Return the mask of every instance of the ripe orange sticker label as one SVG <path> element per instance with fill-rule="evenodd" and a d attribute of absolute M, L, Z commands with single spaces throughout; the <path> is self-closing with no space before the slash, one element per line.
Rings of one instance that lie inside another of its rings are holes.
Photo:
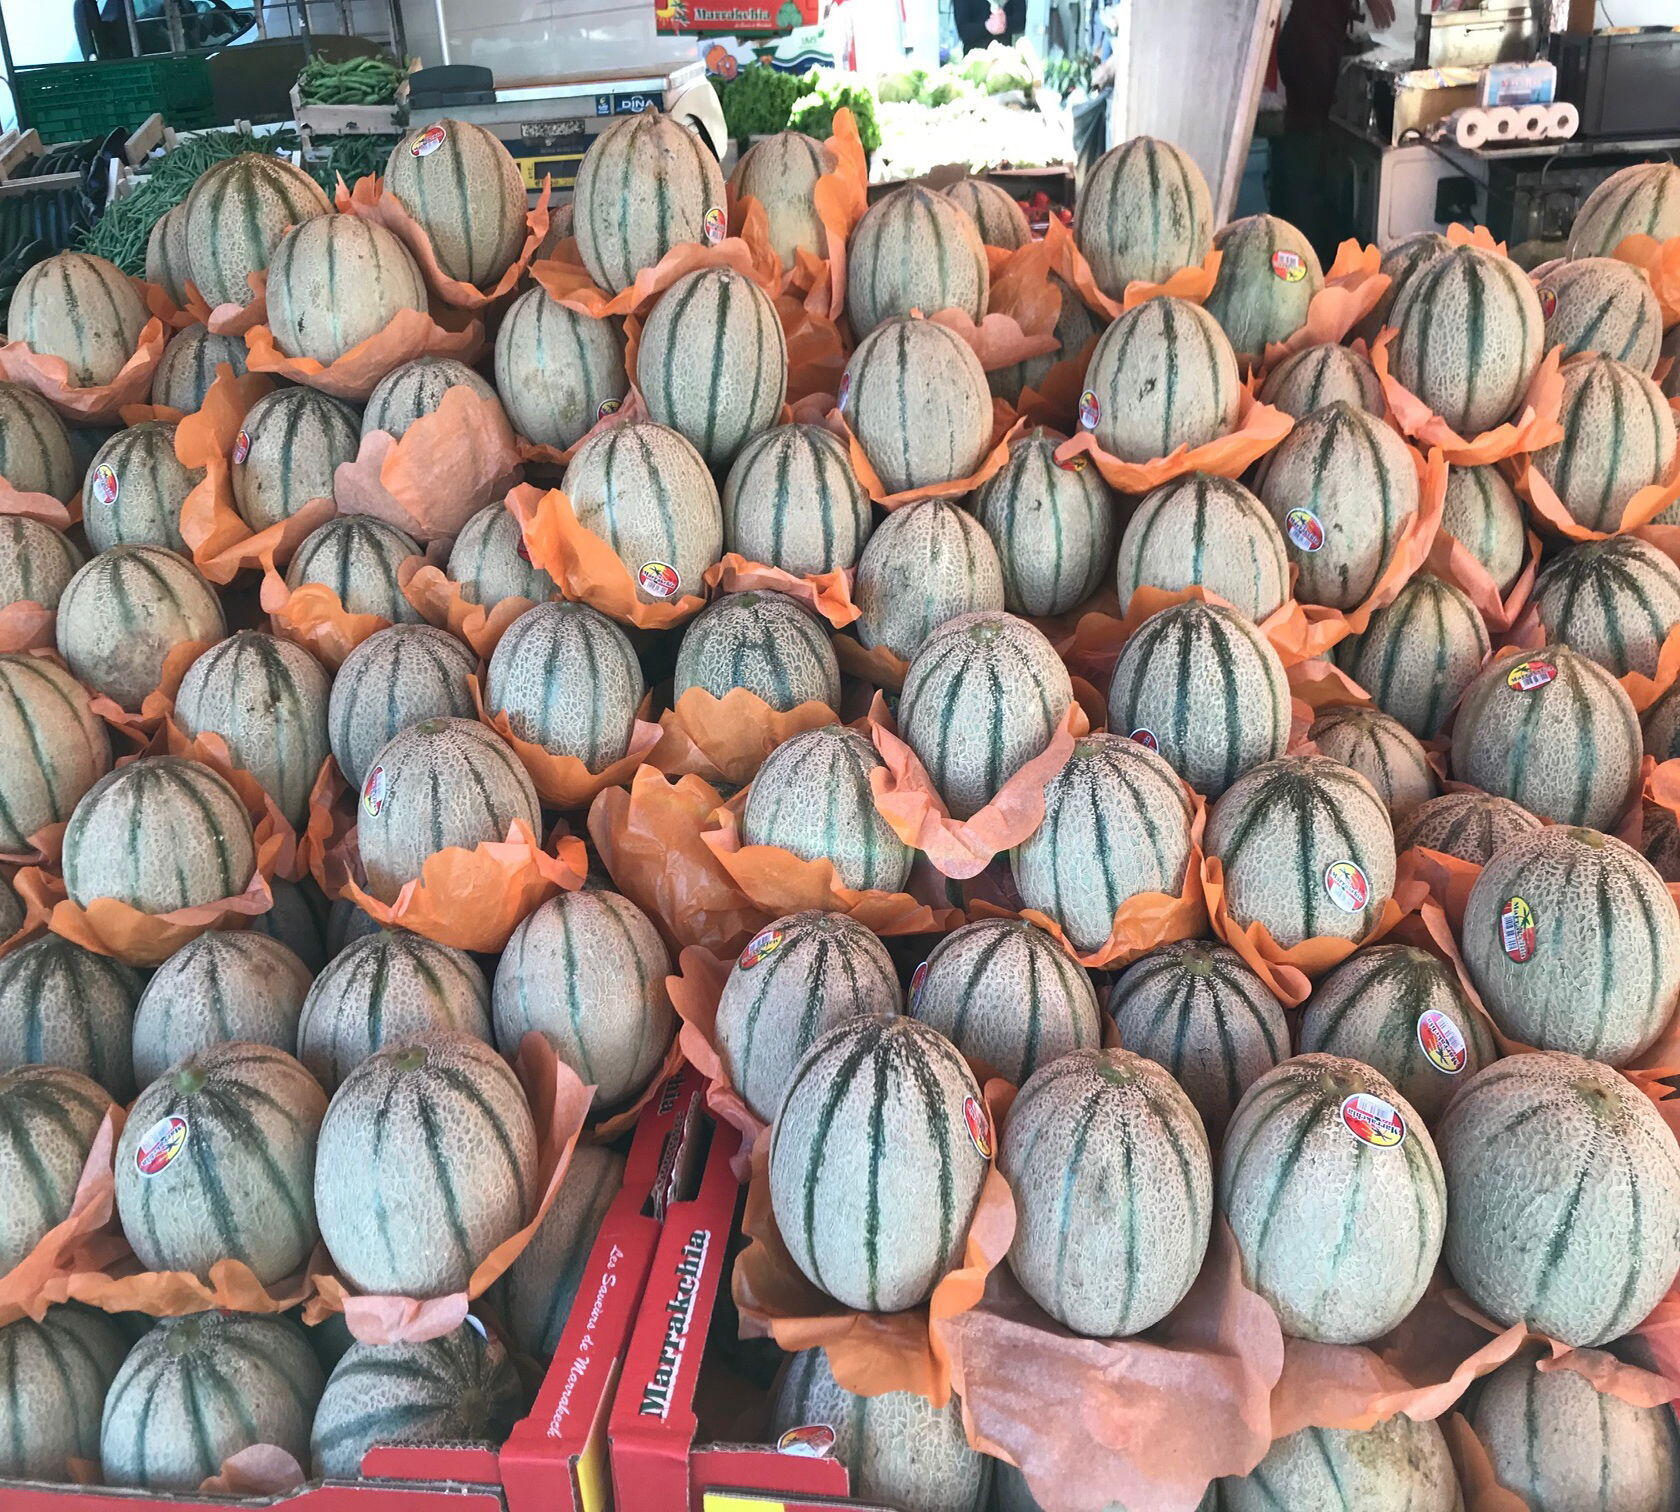
<path fill-rule="evenodd" d="M 447 134 L 445 127 L 441 124 L 432 124 L 410 146 L 410 155 L 416 158 L 423 158 L 432 154 L 444 144 Z"/>
<path fill-rule="evenodd" d="M 639 587 L 652 597 L 666 601 L 678 592 L 679 579 L 675 568 L 669 564 L 651 560 L 640 567 L 637 576 Z"/>
<path fill-rule="evenodd" d="M 1078 419 L 1081 427 L 1088 430 L 1094 430 L 1100 419 L 1100 406 L 1096 395 L 1093 390 L 1087 389 L 1080 395 L 1078 409 Z"/>
<path fill-rule="evenodd" d="M 836 1441 L 835 1429 L 826 1424 L 813 1424 L 791 1428 L 782 1434 L 776 1444 L 777 1452 L 798 1457 L 823 1458 L 830 1454 Z"/>
<path fill-rule="evenodd" d="M 1557 670 L 1554 664 L 1543 659 L 1533 658 L 1520 661 L 1509 670 L 1506 680 L 1509 688 L 1518 692 L 1532 691 L 1547 685 L 1557 676 Z"/>
<path fill-rule="evenodd" d="M 1507 900 L 1501 912 L 1498 925 L 1502 950 L 1512 962 L 1522 964 L 1532 958 L 1536 951 L 1536 919 L 1532 909 L 1521 896 L 1513 896 Z"/>
<path fill-rule="evenodd" d="M 1356 863 L 1350 860 L 1341 860 L 1332 863 L 1326 868 L 1323 881 L 1326 892 L 1334 905 L 1346 913 L 1357 913 L 1364 909 L 1370 898 L 1370 887 L 1366 875 Z"/>
<path fill-rule="evenodd" d="M 983 1159 L 990 1160 L 992 1156 L 991 1125 L 985 1107 L 976 1097 L 970 1095 L 965 1097 L 962 1110 L 965 1124 L 972 1142 Z"/>
<path fill-rule="evenodd" d="M 1358 1140 L 1378 1148 L 1397 1148 L 1406 1136 L 1405 1119 L 1395 1107 L 1383 1099 L 1369 1093 L 1355 1093 L 1344 1099 L 1339 1110 L 1345 1127 Z"/>
<path fill-rule="evenodd" d="M 179 1115 L 169 1115 L 155 1122 L 141 1138 L 135 1152 L 135 1167 L 142 1177 L 154 1177 L 166 1169 L 182 1152 L 188 1142 L 189 1128 L 187 1120 Z"/>
<path fill-rule="evenodd" d="M 715 206 L 707 210 L 703 219 L 703 232 L 707 244 L 715 245 L 724 239 L 726 232 L 726 221 L 723 210 Z"/>
<path fill-rule="evenodd" d="M 364 782 L 361 798 L 361 805 L 365 813 L 370 817 L 378 817 L 385 804 L 387 792 L 387 782 L 385 770 L 382 766 L 376 765 L 369 772 Z"/>
<path fill-rule="evenodd" d="M 739 957 L 739 966 L 744 970 L 752 969 L 778 950 L 783 942 L 784 932 L 778 928 L 768 928 L 761 931 L 750 940 Z"/>
<path fill-rule="evenodd" d="M 232 462 L 237 465 L 245 462 L 249 454 L 251 443 L 249 434 L 242 428 L 236 436 L 232 452 Z"/>
<path fill-rule="evenodd" d="M 1456 1075 L 1462 1072 L 1468 1061 L 1467 1042 L 1458 1024 L 1446 1013 L 1437 1009 L 1428 1009 L 1420 1015 L 1416 1025 L 1416 1034 L 1419 1047 L 1430 1063 L 1445 1074 Z"/>
<path fill-rule="evenodd" d="M 1273 253 L 1270 260 L 1272 271 L 1277 278 L 1288 283 L 1298 283 L 1306 277 L 1307 269 L 1303 257 L 1296 252 L 1280 249 Z"/>

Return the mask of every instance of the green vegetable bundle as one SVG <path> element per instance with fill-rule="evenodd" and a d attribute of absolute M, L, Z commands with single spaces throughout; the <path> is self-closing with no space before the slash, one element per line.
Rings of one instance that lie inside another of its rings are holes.
<path fill-rule="evenodd" d="M 790 111 L 807 88 L 808 77 L 783 72 L 765 64 L 753 64 L 745 68 L 720 91 L 726 129 L 732 138 L 742 140 L 755 135 L 773 134 L 788 129 Z"/>
<path fill-rule="evenodd" d="M 337 61 L 329 61 L 317 56 L 308 61 L 298 76 L 297 85 L 301 101 L 306 104 L 348 105 L 352 104 L 373 105 L 393 103 L 406 71 L 401 63 L 387 55 L 366 55 Z"/>
<path fill-rule="evenodd" d="M 855 119 L 862 145 L 866 153 L 872 153 L 880 146 L 881 136 L 875 109 L 875 96 L 868 86 L 854 76 L 819 71 L 808 76 L 808 87 L 791 112 L 786 126 L 821 140 L 831 134 L 834 113 L 842 107 L 850 109 Z"/>

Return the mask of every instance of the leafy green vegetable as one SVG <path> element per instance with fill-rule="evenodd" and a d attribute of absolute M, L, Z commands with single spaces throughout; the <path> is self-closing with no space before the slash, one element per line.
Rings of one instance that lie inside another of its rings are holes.
<path fill-rule="evenodd" d="M 928 77 L 926 70 L 916 69 L 899 73 L 882 75 L 877 81 L 876 88 L 877 98 L 884 103 L 907 103 L 920 99 Z"/>
<path fill-rule="evenodd" d="M 880 146 L 881 134 L 876 117 L 874 93 L 856 76 L 819 71 L 810 75 L 815 85 L 795 104 L 788 123 L 789 127 L 821 140 L 831 134 L 834 114 L 841 107 L 849 108 L 855 117 L 862 145 L 866 153 L 872 153 Z"/>
<path fill-rule="evenodd" d="M 310 58 L 298 75 L 297 84 L 300 99 L 306 104 L 387 104 L 395 102 L 397 90 L 406 72 L 402 64 L 387 55 L 365 55 L 336 61 L 329 61 L 318 56 Z"/>
<path fill-rule="evenodd" d="M 727 131 L 732 138 L 743 140 L 753 135 L 772 134 L 788 129 L 791 108 L 806 89 L 806 78 L 778 70 L 765 64 L 753 64 L 745 68 L 721 90 L 721 101 Z"/>

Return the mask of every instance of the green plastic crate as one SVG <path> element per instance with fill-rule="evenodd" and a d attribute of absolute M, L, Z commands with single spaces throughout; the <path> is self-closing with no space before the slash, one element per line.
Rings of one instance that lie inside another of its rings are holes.
<path fill-rule="evenodd" d="M 14 76 L 20 125 L 37 129 L 44 143 L 75 141 L 103 135 L 116 128 L 132 131 L 155 112 L 161 112 L 167 124 L 181 130 L 215 126 L 213 97 L 207 55 L 178 55 L 17 68 Z"/>

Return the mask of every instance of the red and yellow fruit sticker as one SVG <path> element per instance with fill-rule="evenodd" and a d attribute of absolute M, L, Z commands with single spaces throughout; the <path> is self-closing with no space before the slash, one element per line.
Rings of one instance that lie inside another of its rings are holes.
<path fill-rule="evenodd" d="M 1382 1149 L 1395 1148 L 1403 1143 L 1407 1131 L 1404 1117 L 1391 1103 L 1371 1093 L 1361 1092 L 1347 1096 L 1340 1105 L 1340 1117 L 1348 1132 L 1363 1143 Z"/>
<path fill-rule="evenodd" d="M 750 970 L 778 951 L 785 937 L 784 931 L 779 928 L 770 927 L 760 931 L 751 939 L 741 953 L 738 964 L 741 970 Z"/>
<path fill-rule="evenodd" d="M 670 564 L 658 561 L 649 561 L 641 565 L 637 575 L 638 585 L 644 592 L 657 599 L 668 600 L 678 592 L 679 579 L 676 569 Z"/>
<path fill-rule="evenodd" d="M 1326 867 L 1323 879 L 1325 891 L 1334 905 L 1346 913 L 1359 913 L 1366 907 L 1370 897 L 1370 886 L 1365 872 L 1352 860 L 1340 860 L 1331 863 Z"/>
<path fill-rule="evenodd" d="M 1298 507 L 1289 511 L 1285 519 L 1285 531 L 1291 543 L 1304 552 L 1315 553 L 1322 548 L 1325 538 L 1325 532 L 1319 517 L 1309 509 Z"/>
<path fill-rule="evenodd" d="M 135 1152 L 135 1167 L 142 1177 L 155 1177 L 165 1170 L 182 1152 L 186 1146 L 190 1132 L 187 1119 L 178 1115 L 169 1115 L 155 1122 L 140 1139 Z"/>
<path fill-rule="evenodd" d="M 850 395 L 852 374 L 848 368 L 842 373 L 836 397 L 836 406 L 838 410 L 844 411 Z"/>
<path fill-rule="evenodd" d="M 1498 923 L 1501 947 L 1513 963 L 1522 964 L 1532 958 L 1537 948 L 1536 919 L 1531 906 L 1521 896 L 1512 896 L 1506 902 L 1501 912 Z"/>
<path fill-rule="evenodd" d="M 722 209 L 714 206 L 706 211 L 703 220 L 703 232 L 706 243 L 715 245 L 724 239 L 726 232 L 726 219 Z"/>
<path fill-rule="evenodd" d="M 1077 474 L 1083 472 L 1087 466 L 1089 460 L 1087 454 L 1079 453 L 1064 461 L 1059 461 L 1057 464 L 1062 470 Z"/>
<path fill-rule="evenodd" d="M 923 960 L 915 969 L 910 980 L 907 999 L 907 1011 L 913 1011 L 915 1007 L 929 967 L 929 961 Z"/>
<path fill-rule="evenodd" d="M 832 1451 L 836 1441 L 836 1431 L 828 1424 L 809 1424 L 788 1429 L 777 1439 L 776 1452 L 797 1457 L 816 1458 L 826 1458 Z"/>
<path fill-rule="evenodd" d="M 410 155 L 416 158 L 423 158 L 432 154 L 444 144 L 447 136 L 446 128 L 440 123 L 435 123 L 424 130 L 409 147 Z"/>
<path fill-rule="evenodd" d="M 1515 664 L 1507 673 L 1506 682 L 1511 690 L 1519 692 L 1532 691 L 1547 685 L 1555 679 L 1558 671 L 1553 663 L 1542 658 L 1529 658 Z"/>
<path fill-rule="evenodd" d="M 1270 264 L 1274 276 L 1288 283 L 1298 283 L 1305 279 L 1307 272 L 1305 260 L 1299 253 L 1280 248 L 1271 255 Z"/>
<path fill-rule="evenodd" d="M 100 504 L 107 507 L 115 503 L 119 495 L 120 485 L 118 477 L 114 469 L 108 463 L 100 463 L 94 468 L 92 478 L 92 492 L 95 500 Z"/>
<path fill-rule="evenodd" d="M 1467 1040 L 1458 1024 L 1444 1011 L 1437 1009 L 1427 1009 L 1419 1016 L 1416 1026 L 1416 1036 L 1420 1050 L 1433 1066 L 1447 1075 L 1459 1075 L 1468 1062 Z"/>
<path fill-rule="evenodd" d="M 1098 398 L 1093 390 L 1087 389 L 1080 394 L 1078 406 L 1078 421 L 1081 428 L 1088 430 L 1094 430 L 1099 422 L 1101 413 Z"/>
<path fill-rule="evenodd" d="M 361 797 L 361 808 L 370 817 L 378 817 L 385 805 L 387 793 L 387 781 L 385 771 L 382 765 L 376 765 L 369 772 L 364 782 Z"/>
<path fill-rule="evenodd" d="M 992 1157 L 991 1127 L 987 1111 L 978 1098 L 968 1094 L 964 1100 L 962 1107 L 963 1118 L 971 1141 L 982 1158 L 989 1161 Z"/>
<path fill-rule="evenodd" d="M 1160 747 L 1155 733 L 1144 727 L 1138 727 L 1130 732 L 1127 738 L 1151 751 L 1158 752 Z"/>
<path fill-rule="evenodd" d="M 242 428 L 236 436 L 231 456 L 232 462 L 236 465 L 244 464 L 249 454 L 251 445 L 251 440 L 247 431 Z"/>
<path fill-rule="evenodd" d="M 1554 316 L 1558 303 L 1556 292 L 1552 289 L 1546 288 L 1539 291 L 1538 297 L 1544 320 L 1549 320 Z"/>
<path fill-rule="evenodd" d="M 610 397 L 601 401 L 597 408 L 597 421 L 617 412 L 622 407 L 622 399 Z"/>

